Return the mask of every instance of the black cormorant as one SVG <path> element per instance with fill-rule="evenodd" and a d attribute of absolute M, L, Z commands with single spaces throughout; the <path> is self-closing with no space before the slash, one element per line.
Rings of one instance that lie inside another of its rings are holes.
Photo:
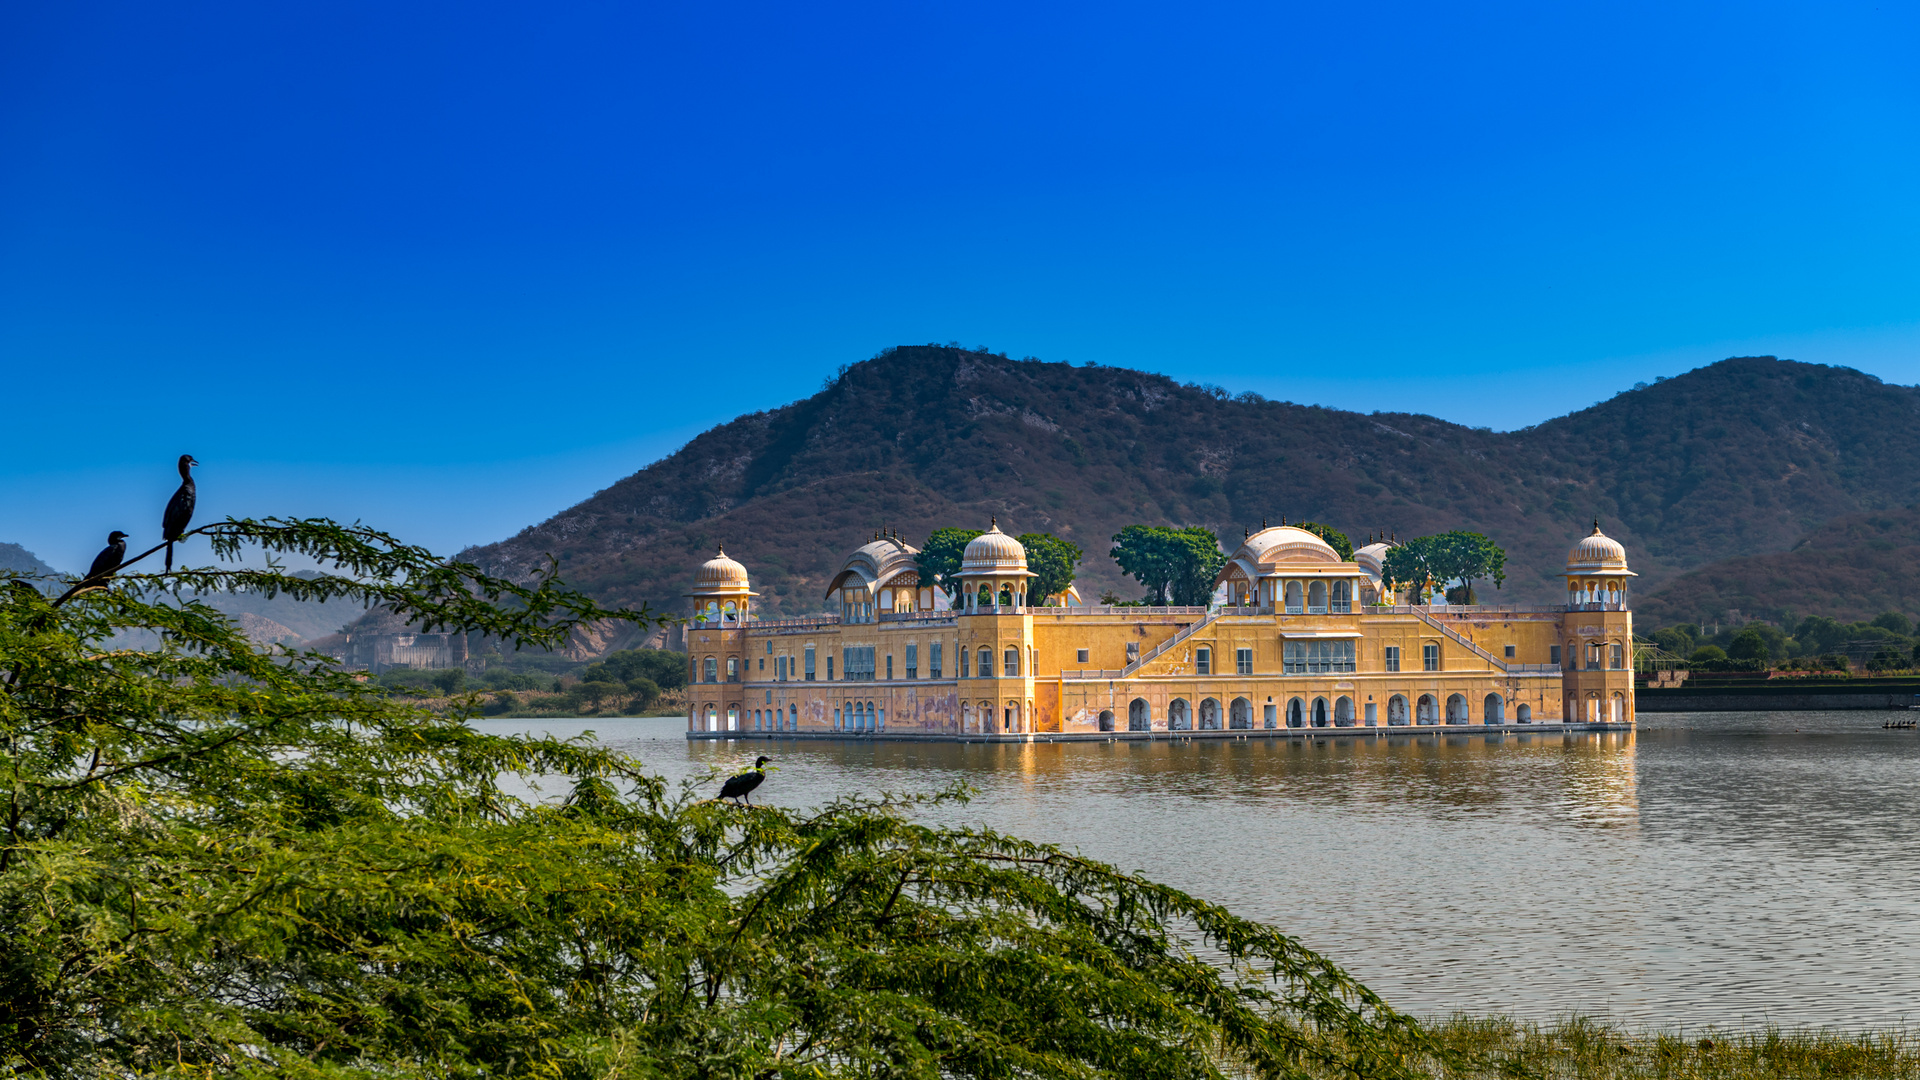
<path fill-rule="evenodd" d="M 736 775 L 727 780 L 719 794 L 719 799 L 745 799 L 746 805 L 751 806 L 749 795 L 765 780 L 764 766 L 772 759 L 765 756 L 760 756 L 755 763 L 753 770 Z"/>
<path fill-rule="evenodd" d="M 97 555 L 85 577 L 85 580 L 100 579 L 112 574 L 125 561 L 127 533 L 116 530 L 109 533 L 107 546 Z"/>
<path fill-rule="evenodd" d="M 184 454 L 179 457 L 178 468 L 182 482 L 167 505 L 163 517 L 162 539 L 166 542 L 165 569 L 170 572 L 174 541 L 182 537 L 193 515 L 196 501 L 196 486 L 189 469 L 200 464 L 189 454 Z"/>

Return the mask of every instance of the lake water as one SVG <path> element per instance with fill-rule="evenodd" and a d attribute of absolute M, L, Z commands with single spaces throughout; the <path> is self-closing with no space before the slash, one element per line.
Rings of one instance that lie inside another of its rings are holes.
<path fill-rule="evenodd" d="M 742 767 L 763 751 L 777 764 L 755 801 L 800 808 L 843 794 L 935 790 L 962 780 L 978 792 L 957 818 L 1068 847 L 1182 888 L 1297 935 L 1408 1012 L 1503 1012 L 1544 1019 L 1574 1011 L 1639 1024 L 1888 1025 L 1920 1018 L 1920 732 L 1881 730 L 1890 713 L 1652 715 L 1636 734 L 1352 737 L 1180 743 L 985 744 L 797 741 L 686 742 L 678 718 L 482 722 L 485 728 L 595 733 L 671 779 Z"/>

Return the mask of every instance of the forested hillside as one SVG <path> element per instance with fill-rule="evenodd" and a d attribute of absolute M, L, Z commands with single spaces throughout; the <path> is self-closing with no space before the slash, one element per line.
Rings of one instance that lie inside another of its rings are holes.
<path fill-rule="evenodd" d="M 1730 556 L 1784 551 L 1825 520 L 1920 501 L 1920 480 L 1909 447 L 1920 416 L 1920 392 L 1850 370 L 1761 358 L 1732 359 L 1631 391 L 1540 426 L 1502 434 L 1411 414 L 1363 414 L 1259 399 L 1120 368 L 1043 363 L 943 347 L 903 347 L 847 368 L 812 398 L 712 428 L 679 451 L 512 539 L 464 553 L 494 570 L 526 575 L 552 553 L 568 581 L 608 601 L 675 606 L 696 565 L 720 543 L 749 566 L 768 614 L 819 611 L 825 584 L 847 551 L 887 526 L 914 542 L 941 525 L 981 526 L 994 515 L 1009 532 L 1053 531 L 1088 549 L 1081 591 L 1138 593 L 1105 556 L 1109 536 L 1128 523 L 1213 525 L 1229 543 L 1262 521 L 1315 519 L 1363 536 L 1384 529 L 1402 537 L 1460 527 L 1489 533 L 1510 552 L 1505 600 L 1554 600 L 1566 549 L 1596 518 L 1631 550 L 1643 597 L 1674 575 Z"/>

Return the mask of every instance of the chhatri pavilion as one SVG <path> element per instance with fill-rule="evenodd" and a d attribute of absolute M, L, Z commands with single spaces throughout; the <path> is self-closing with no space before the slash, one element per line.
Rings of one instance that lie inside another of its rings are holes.
<path fill-rule="evenodd" d="M 1604 729 L 1633 724 L 1632 630 L 1625 549 L 1595 526 L 1568 554 L 1566 605 L 1400 605 L 1381 569 L 1389 544 L 1369 544 L 1345 560 L 1317 534 L 1289 526 L 1264 528 L 1243 540 L 1216 579 L 1215 603 L 1207 607 L 1139 607 L 1074 603 L 1078 596 L 1029 597 L 1026 551 L 996 525 L 966 545 L 955 599 L 919 577 L 914 548 L 895 537 L 878 538 L 852 552 L 826 590 L 828 614 L 780 620 L 758 619 L 747 567 L 721 553 L 701 566 L 690 594 L 695 616 L 683 633 L 690 672 L 688 737 L 876 736 L 1008 739 L 1196 737 L 1211 733 L 1327 734 L 1407 727 L 1481 731 L 1525 724 Z"/>

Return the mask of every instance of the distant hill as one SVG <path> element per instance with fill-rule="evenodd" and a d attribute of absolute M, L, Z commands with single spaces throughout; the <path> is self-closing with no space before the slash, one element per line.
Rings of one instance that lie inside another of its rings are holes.
<path fill-rule="evenodd" d="M 1629 548 L 1643 597 L 1671 578 L 1730 556 L 1783 552 L 1831 518 L 1920 502 L 1910 442 L 1920 423 L 1920 392 L 1847 369 L 1762 358 L 1735 358 L 1619 394 L 1586 410 L 1507 434 L 1410 414 L 1365 414 L 1265 400 L 1122 368 L 1044 363 L 951 348 L 912 346 L 847 367 L 811 398 L 714 427 L 675 453 L 513 538 L 462 553 L 495 571 L 523 577 L 554 556 L 568 581 L 609 602 L 678 607 L 693 570 L 721 542 L 750 568 L 767 614 L 820 611 L 826 583 L 848 551 L 886 526 L 915 542 L 940 525 L 983 527 L 992 515 L 1009 531 L 1054 531 L 1087 549 L 1080 593 L 1139 593 L 1106 556 L 1112 534 L 1129 522 L 1208 524 L 1229 544 L 1264 519 L 1329 522 L 1359 538 L 1380 529 L 1405 537 L 1460 527 L 1486 532 L 1509 550 L 1507 589 L 1487 599 L 1557 600 L 1566 549 L 1596 518 Z"/>
<path fill-rule="evenodd" d="M 0 569 L 13 570 L 24 574 L 47 575 L 56 575 L 60 572 L 43 561 L 20 545 L 13 543 L 0 543 Z"/>
<path fill-rule="evenodd" d="M 1787 551 L 1737 555 L 1680 575 L 1634 602 L 1639 619 L 1651 625 L 1753 619 L 1785 624 L 1810 615 L 1824 615 L 1845 622 L 1867 621 L 1888 610 L 1920 615 L 1920 505 L 1842 516 L 1811 532 Z"/>

